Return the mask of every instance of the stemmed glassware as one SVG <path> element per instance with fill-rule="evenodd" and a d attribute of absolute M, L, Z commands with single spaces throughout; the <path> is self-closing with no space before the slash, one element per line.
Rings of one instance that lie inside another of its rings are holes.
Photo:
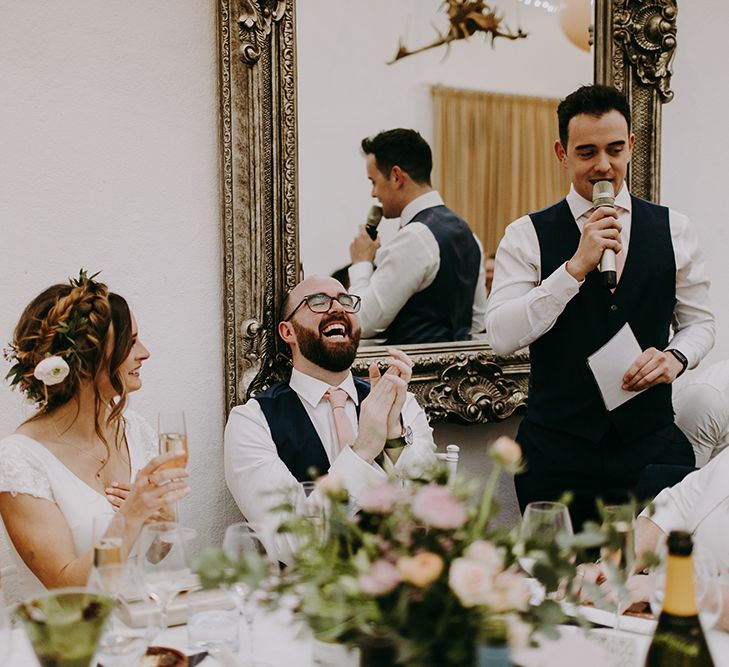
<path fill-rule="evenodd" d="M 44 667 L 91 667 L 98 643 L 108 618 L 114 607 L 114 600 L 102 593 L 84 588 L 63 588 L 53 590 L 19 605 L 16 612 L 17 617 L 23 625 L 40 664 Z"/>
<path fill-rule="evenodd" d="M 265 556 L 266 552 L 263 540 L 253 525 L 246 520 L 229 526 L 226 530 L 223 542 L 223 551 L 232 562 L 236 562 L 253 557 Z M 248 657 L 241 667 L 270 667 L 268 664 L 255 660 L 254 629 L 256 606 L 254 591 L 244 582 L 240 581 L 232 584 L 231 589 L 235 596 L 239 613 L 244 619 L 246 623 L 249 642 Z"/>
<path fill-rule="evenodd" d="M 519 564 L 527 573 L 533 575 L 533 570 L 536 560 L 535 556 L 530 555 L 529 545 L 533 543 L 540 543 L 544 544 L 551 543 L 556 544 L 560 538 L 573 536 L 573 529 L 567 505 L 559 502 L 539 501 L 530 503 L 526 506 L 520 526 L 518 540 L 522 547 L 523 555 L 519 557 Z"/>
<path fill-rule="evenodd" d="M 166 410 L 158 413 L 158 438 L 160 455 L 172 452 L 178 455 L 173 460 L 163 466 L 164 468 L 187 467 L 189 455 L 189 447 L 184 410 Z M 180 521 L 180 505 L 176 502 L 174 510 L 174 520 Z"/>
<path fill-rule="evenodd" d="M 600 556 L 605 572 L 605 577 L 615 599 L 616 610 L 615 621 L 615 630 L 619 629 L 621 617 L 628 605 L 629 595 L 627 588 L 627 581 L 633 573 L 635 565 L 634 525 L 634 517 L 632 509 L 629 505 L 607 505 L 602 509 L 603 518 L 602 529 L 607 539 L 600 551 Z"/>
<path fill-rule="evenodd" d="M 694 571 L 695 588 L 701 624 L 705 632 L 713 628 L 719 620 L 723 609 L 723 603 L 722 586 L 728 585 L 727 576 L 711 552 L 699 543 L 695 541 L 692 556 Z M 665 587 L 667 549 L 665 536 L 656 547 L 656 554 L 660 562 L 649 573 L 651 595 L 650 602 L 652 614 L 657 618 L 662 610 Z"/>
<path fill-rule="evenodd" d="M 191 574 L 185 547 L 186 535 L 183 528 L 177 522 L 157 521 L 144 526 L 138 541 L 139 548 L 138 565 L 147 594 L 158 606 L 160 613 L 160 625 L 162 630 L 166 629 L 168 606 L 177 593 L 189 583 Z"/>

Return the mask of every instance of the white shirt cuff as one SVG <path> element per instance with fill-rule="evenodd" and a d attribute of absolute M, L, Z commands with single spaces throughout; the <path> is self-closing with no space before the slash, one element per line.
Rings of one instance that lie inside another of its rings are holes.
<path fill-rule="evenodd" d="M 369 280 L 374 271 L 374 265 L 370 262 L 358 262 L 350 266 L 348 271 L 351 283 L 362 280 Z"/>
<path fill-rule="evenodd" d="M 343 448 L 331 466 L 329 472 L 339 479 L 346 489 L 353 500 L 357 501 L 366 488 L 383 481 L 387 478 L 383 471 L 369 464 L 351 449 L 348 445 Z"/>

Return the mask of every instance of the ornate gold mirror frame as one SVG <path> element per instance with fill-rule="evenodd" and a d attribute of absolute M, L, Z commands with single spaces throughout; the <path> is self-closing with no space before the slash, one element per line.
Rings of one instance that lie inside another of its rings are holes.
<path fill-rule="evenodd" d="M 296 61 L 295 48 L 295 0 L 219 0 L 219 43 L 224 296 L 225 384 L 227 410 L 287 374 L 287 359 L 279 343 L 276 330 L 282 297 L 298 282 Z M 676 0 L 595 0 L 595 81 L 614 85 L 627 93 L 631 102 L 636 143 L 629 180 L 631 191 L 639 197 L 659 200 L 661 104 L 670 100 L 670 68 L 676 44 Z M 506 418 L 527 402 L 529 365 L 527 350 L 504 356 L 496 356 L 485 341 L 404 347 L 416 362 L 411 387 L 433 422 L 448 418 L 473 424 Z M 383 348 L 372 347 L 360 352 L 353 371 L 366 375 L 367 364 L 385 356 Z"/>

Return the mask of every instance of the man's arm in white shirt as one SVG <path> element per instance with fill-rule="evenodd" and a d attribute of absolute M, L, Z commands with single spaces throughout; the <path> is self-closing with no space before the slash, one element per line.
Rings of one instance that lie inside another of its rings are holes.
<path fill-rule="evenodd" d="M 489 341 L 496 354 L 507 354 L 529 345 L 550 330 L 568 303 L 578 292 L 581 284 L 566 271 L 566 263 L 559 267 L 542 282 L 538 240 L 529 216 L 523 216 L 508 226 L 496 254 L 493 287 L 488 299 L 486 318 L 486 330 Z"/>
<path fill-rule="evenodd" d="M 694 368 L 714 345 L 715 335 L 715 318 L 710 306 L 709 291 L 710 283 L 705 272 L 703 255 L 699 247 L 697 236 L 693 227 L 686 216 L 671 210 L 669 214 L 670 226 L 676 264 L 676 304 L 674 309 L 673 336 L 668 347 L 680 350 L 688 359 L 688 368 Z"/>
<path fill-rule="evenodd" d="M 359 262 L 349 267 L 350 286 L 349 291 L 361 297 L 362 303 L 359 315 L 363 338 L 373 337 L 382 332 L 388 327 L 411 296 L 427 287 L 434 280 L 440 265 L 439 248 L 434 236 L 426 226 L 418 222 L 411 222 L 396 233 L 392 240 L 378 250 L 376 257 L 376 271 L 371 262 Z"/>
<path fill-rule="evenodd" d="M 475 334 L 482 333 L 485 329 L 485 320 L 487 301 L 487 295 L 485 285 L 485 277 L 484 256 L 483 247 L 479 238 L 474 233 L 474 238 L 478 246 L 480 255 L 479 266 L 479 272 L 474 297 L 472 312 L 472 323 L 470 333 Z"/>
<path fill-rule="evenodd" d="M 721 391 L 709 384 L 700 382 L 689 384 L 674 392 L 673 400 L 676 417 L 676 424 L 686 436 L 690 442 L 694 451 L 697 467 L 702 467 L 727 444 L 723 442 L 729 416 L 729 409 L 726 398 Z"/>
<path fill-rule="evenodd" d="M 284 493 L 298 507 L 321 502 L 317 490 L 307 499 L 301 486 L 279 457 L 266 420 L 257 401 L 253 399 L 232 410 L 225 429 L 224 454 L 226 483 L 241 512 L 249 521 L 258 525 L 266 539 L 267 545 L 279 560 L 289 563 L 295 542 L 290 535 L 275 534 L 282 517 L 270 510 L 284 499 Z M 378 466 L 368 464 L 349 447 L 345 447 L 332 463 L 329 473 L 335 475 L 355 501 L 367 487 L 385 480 L 385 472 Z M 414 444 L 399 458 L 395 469 L 406 471 L 410 465 L 433 456 L 434 447 L 431 429 L 423 412 L 412 394 L 409 394 L 403 409 L 403 423 L 413 428 Z"/>

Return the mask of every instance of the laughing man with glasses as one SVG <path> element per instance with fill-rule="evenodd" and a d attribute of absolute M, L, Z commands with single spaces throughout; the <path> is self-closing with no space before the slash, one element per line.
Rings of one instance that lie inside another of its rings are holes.
<path fill-rule="evenodd" d="M 420 473 L 435 461 L 432 431 L 421 407 L 407 388 L 413 365 L 405 353 L 389 347 L 388 369 L 382 375 L 374 363 L 369 370 L 369 383 L 353 377 L 350 368 L 356 356 L 361 330 L 359 321 L 360 297 L 348 293 L 339 282 L 329 277 L 309 277 L 294 288 L 284 301 L 277 331 L 292 353 L 291 377 L 232 410 L 225 432 L 225 480 L 242 513 L 260 528 L 270 553 L 283 562 L 290 562 L 293 545 L 291 535 L 274 534 L 278 519 L 270 509 L 282 500 L 275 493 L 291 488 L 298 494 L 295 505 L 303 509 L 322 500 L 316 490 L 307 499 L 301 483 L 312 479 L 311 470 L 315 468 L 317 477 L 328 472 L 337 478 L 355 501 L 367 487 L 385 481 L 387 472 L 406 476 Z"/>

